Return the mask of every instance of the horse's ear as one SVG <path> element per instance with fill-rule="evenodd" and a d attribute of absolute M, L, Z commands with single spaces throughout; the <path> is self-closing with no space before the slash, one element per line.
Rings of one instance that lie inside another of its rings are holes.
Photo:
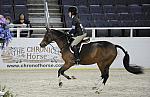
<path fill-rule="evenodd" d="M 46 29 L 49 33 L 50 30 L 47 25 L 46 27 Z"/>

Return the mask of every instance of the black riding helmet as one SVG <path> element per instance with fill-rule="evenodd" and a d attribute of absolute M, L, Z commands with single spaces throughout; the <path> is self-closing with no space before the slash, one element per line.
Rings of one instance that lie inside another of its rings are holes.
<path fill-rule="evenodd" d="M 71 7 L 69 7 L 68 12 L 71 12 L 72 15 L 76 15 L 78 12 L 78 11 L 77 7 L 73 6 Z"/>

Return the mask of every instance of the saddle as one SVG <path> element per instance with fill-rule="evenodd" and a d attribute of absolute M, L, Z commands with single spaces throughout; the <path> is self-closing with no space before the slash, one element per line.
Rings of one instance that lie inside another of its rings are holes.
<path fill-rule="evenodd" d="M 80 43 L 78 43 L 77 47 L 79 51 L 81 47 L 80 46 L 85 43 L 88 43 L 90 41 L 90 37 L 88 37 L 84 38 Z M 72 37 L 69 41 L 69 45 L 72 45 L 70 44 L 72 43 L 74 39 Z M 73 48 L 70 46 L 70 47 L 73 52 Z"/>
<path fill-rule="evenodd" d="M 90 41 L 90 37 L 87 37 L 83 39 L 80 43 L 88 43 Z"/>
<path fill-rule="evenodd" d="M 90 37 L 87 37 L 83 39 L 79 44 L 86 43 L 88 43 L 90 41 Z M 68 39 L 68 42 L 71 46 L 72 41 L 73 43 L 74 38 L 70 37 L 70 39 Z"/>

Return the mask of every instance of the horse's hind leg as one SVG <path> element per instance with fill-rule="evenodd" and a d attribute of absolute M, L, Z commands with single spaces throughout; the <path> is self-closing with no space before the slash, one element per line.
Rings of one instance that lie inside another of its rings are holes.
<path fill-rule="evenodd" d="M 116 57 L 116 53 L 112 54 L 112 55 L 108 57 L 104 60 L 102 65 L 99 65 L 99 67 L 101 71 L 101 75 L 102 74 L 101 76 L 103 80 L 104 78 L 103 83 L 105 85 L 107 80 L 109 77 L 109 68 L 112 63 Z"/>
<path fill-rule="evenodd" d="M 109 76 L 109 66 L 106 66 L 104 69 L 104 71 L 101 76 L 103 80 L 103 81 L 104 86 Z"/>
<path fill-rule="evenodd" d="M 98 79 L 98 82 L 95 87 L 92 88 L 98 90 L 95 92 L 99 94 L 101 90 L 102 91 L 109 76 L 109 65 L 106 65 L 101 63 L 97 63 L 98 66 L 101 72 L 101 77 L 99 81 Z"/>
<path fill-rule="evenodd" d="M 96 92 L 98 93 L 103 90 L 104 87 L 106 83 L 108 78 L 109 78 L 109 68 L 112 63 L 114 60 L 116 56 L 114 55 L 112 56 L 111 56 L 107 58 L 104 60 L 102 61 L 104 62 L 101 62 L 97 63 L 98 66 L 101 72 L 101 76 L 103 80 L 101 86 L 99 87 L 98 88 Z"/>
<path fill-rule="evenodd" d="M 105 66 L 101 63 L 103 62 L 98 62 L 97 64 L 99 68 L 101 73 L 101 77 L 99 78 L 98 79 L 96 83 L 95 82 L 95 87 L 92 88 L 97 90 L 101 87 L 104 80 L 104 76 L 103 78 L 104 74 L 104 70 Z"/>

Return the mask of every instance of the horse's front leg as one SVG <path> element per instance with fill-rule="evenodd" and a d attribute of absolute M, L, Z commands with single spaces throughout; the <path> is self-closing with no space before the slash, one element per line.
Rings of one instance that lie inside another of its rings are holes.
<path fill-rule="evenodd" d="M 59 84 L 60 88 L 61 87 L 63 83 L 61 81 L 61 75 L 62 75 L 69 80 L 70 79 L 71 79 L 69 76 L 64 73 L 64 72 L 70 68 L 70 67 L 74 65 L 72 64 L 67 64 L 65 63 L 58 71 Z"/>
<path fill-rule="evenodd" d="M 70 79 L 71 79 L 69 76 L 64 73 L 67 69 L 63 66 L 58 70 L 58 76 L 59 78 L 61 74 L 62 75 L 69 80 Z M 69 69 L 69 68 L 68 67 L 68 69 Z"/>

